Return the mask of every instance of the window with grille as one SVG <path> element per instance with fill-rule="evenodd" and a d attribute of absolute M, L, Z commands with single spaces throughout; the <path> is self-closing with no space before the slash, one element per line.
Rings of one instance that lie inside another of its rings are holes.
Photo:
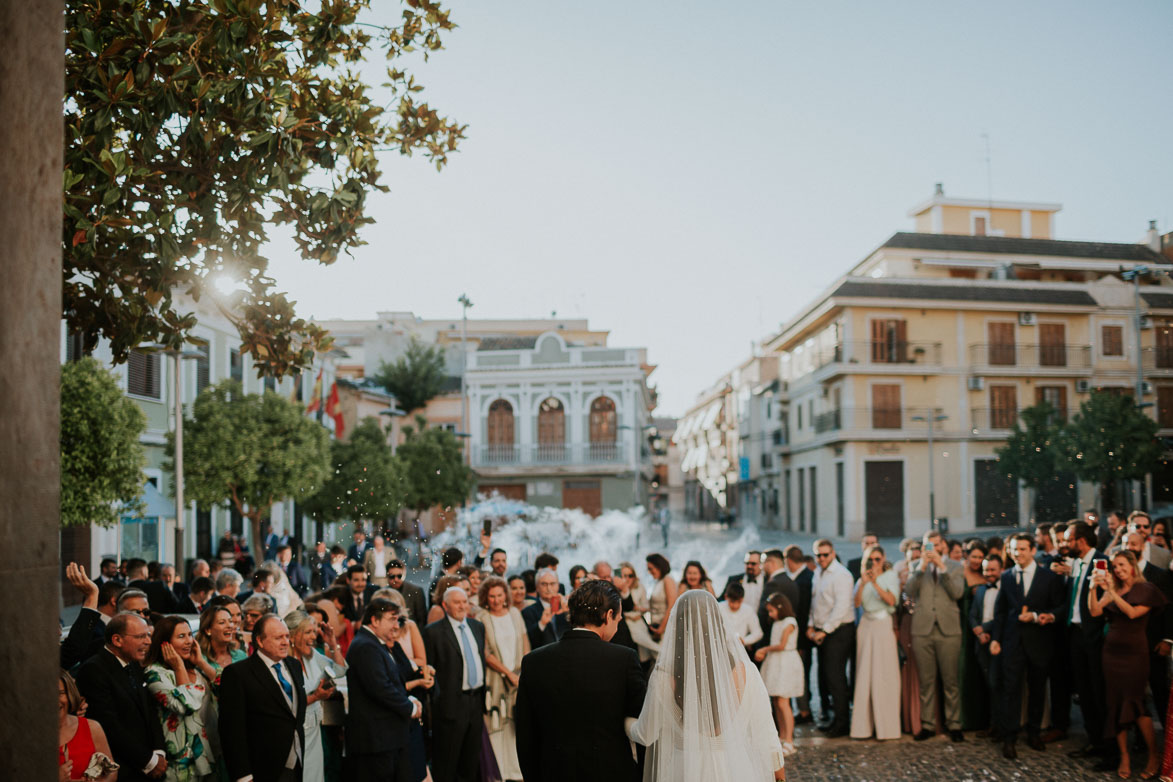
<path fill-rule="evenodd" d="M 195 390 L 197 395 L 206 387 L 211 383 L 210 377 L 211 355 L 209 342 L 200 341 L 193 344 L 193 348 L 203 354 L 202 357 L 198 357 L 194 358 L 196 381 L 196 388 Z"/>
<path fill-rule="evenodd" d="M 1173 386 L 1157 386 L 1157 403 L 1158 423 L 1161 428 L 1173 428 Z"/>
<path fill-rule="evenodd" d="M 230 378 L 238 382 L 243 382 L 243 358 L 241 353 L 237 348 L 230 350 Z"/>
<path fill-rule="evenodd" d="M 514 415 L 512 406 L 507 400 L 498 399 L 490 404 L 487 422 L 487 455 L 489 460 L 496 462 L 513 460 L 514 452 Z"/>
<path fill-rule="evenodd" d="M 79 332 L 68 333 L 66 340 L 66 361 L 71 362 L 76 361 L 88 354 L 84 349 L 84 340 L 83 335 Z"/>
<path fill-rule="evenodd" d="M 128 360 L 128 381 L 127 390 L 129 394 L 156 399 L 160 398 L 160 354 L 137 351 L 131 351 Z"/>
<path fill-rule="evenodd" d="M 546 399 L 541 403 L 538 414 L 538 455 L 541 460 L 553 460 L 562 458 L 565 445 L 565 414 L 563 405 L 558 399 L 551 397 Z"/>
<path fill-rule="evenodd" d="M 1101 331 L 1101 345 L 1102 355 L 1119 357 L 1124 355 L 1123 344 L 1123 327 L 1118 325 L 1103 325 Z"/>
<path fill-rule="evenodd" d="M 1011 429 L 1015 424 L 1017 417 L 1017 386 L 991 386 L 989 391 L 991 404 L 990 417 L 991 427 L 995 429 Z"/>
<path fill-rule="evenodd" d="M 1016 365 L 1016 348 L 1014 340 L 1015 324 L 1010 322 L 990 322 L 987 327 L 989 340 L 988 351 L 988 361 L 989 365 L 1010 366 Z"/>
<path fill-rule="evenodd" d="M 591 403 L 589 434 L 591 443 L 614 443 L 617 438 L 617 429 L 616 410 L 614 402 L 609 397 L 599 397 Z"/>

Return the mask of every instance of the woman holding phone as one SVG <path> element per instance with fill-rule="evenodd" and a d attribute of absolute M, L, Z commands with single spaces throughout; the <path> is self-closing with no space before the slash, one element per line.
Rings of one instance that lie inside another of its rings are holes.
<path fill-rule="evenodd" d="M 290 663 L 301 665 L 307 704 L 303 725 L 304 735 L 304 745 L 302 782 L 325 782 L 325 764 L 321 730 L 323 711 L 321 701 L 330 698 L 335 692 L 334 679 L 345 675 L 347 666 L 341 650 L 329 630 L 325 648 L 328 654 L 323 654 L 314 648 L 320 636 L 320 627 L 318 618 L 298 608 L 286 616 L 285 621 L 290 631 Z"/>
<path fill-rule="evenodd" d="M 855 685 L 850 737 L 854 739 L 868 739 L 874 734 L 878 740 L 899 739 L 901 735 L 901 699 L 899 655 L 892 620 L 900 595 L 899 578 L 886 559 L 883 549 L 879 545 L 868 547 L 864 554 L 864 565 L 855 593 L 855 606 L 863 610 L 856 637 Z"/>
<path fill-rule="evenodd" d="M 1152 719 L 1145 709 L 1145 690 L 1149 680 L 1149 655 L 1146 627 L 1150 610 L 1166 604 L 1165 595 L 1143 578 L 1133 552 L 1121 550 L 1112 557 L 1110 574 L 1104 560 L 1097 560 L 1088 597 L 1088 609 L 1092 617 L 1104 616 L 1109 627 L 1103 646 L 1102 663 L 1104 679 L 1113 685 L 1106 690 L 1106 706 L 1105 737 L 1115 736 L 1120 752 L 1118 776 L 1127 779 L 1131 774 L 1128 740 L 1129 728 L 1135 723 L 1144 738 L 1149 755 L 1145 770 L 1140 775 L 1140 779 L 1153 779 L 1158 771 L 1160 758 L 1156 750 Z"/>

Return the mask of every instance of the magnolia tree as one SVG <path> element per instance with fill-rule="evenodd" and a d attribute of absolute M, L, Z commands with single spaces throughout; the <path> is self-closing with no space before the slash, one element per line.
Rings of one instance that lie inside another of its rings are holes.
<path fill-rule="evenodd" d="M 291 497 L 303 502 L 320 490 L 331 472 L 328 434 L 320 424 L 305 416 L 302 406 L 276 393 L 244 394 L 238 382 L 230 380 L 205 388 L 193 404 L 191 417 L 184 419 L 184 472 L 186 495 L 203 507 L 228 503 L 249 521 L 250 541 L 255 557 L 263 555 L 261 525 L 274 503 Z M 168 469 L 174 470 L 174 438 L 168 434 Z"/>
<path fill-rule="evenodd" d="M 387 188 L 380 174 L 379 152 L 421 153 L 440 169 L 466 130 L 418 99 L 421 88 L 404 63 L 442 48 L 442 35 L 454 28 L 440 2 L 405 0 L 397 24 L 384 28 L 364 22 L 370 0 L 318 0 L 312 3 L 223 0 L 68 0 L 64 21 L 66 49 L 63 254 L 64 313 L 70 329 L 83 335 L 88 349 L 106 336 L 117 362 L 140 343 L 157 342 L 179 350 L 196 319 L 176 303 L 175 292 L 212 297 L 239 330 L 243 348 L 263 374 L 278 376 L 310 363 L 314 351 L 329 345 L 324 331 L 296 316 L 291 302 L 275 288 L 262 251 L 272 225 L 290 232 L 303 259 L 328 265 L 361 242 L 359 230 L 374 219 L 367 214 L 367 195 Z M 377 89 L 360 78 L 360 61 L 381 52 L 386 58 L 386 83 Z M 238 281 L 243 291 L 223 302 L 209 285 L 221 273 Z"/>

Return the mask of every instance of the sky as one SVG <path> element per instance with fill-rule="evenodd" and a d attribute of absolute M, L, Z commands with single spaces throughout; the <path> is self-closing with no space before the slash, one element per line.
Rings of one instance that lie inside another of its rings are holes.
<path fill-rule="evenodd" d="M 424 318 L 460 317 L 459 295 L 467 292 L 477 318 L 575 317 L 609 332 L 611 346 L 646 346 L 661 404 L 655 415 L 680 415 L 719 377 L 895 231 L 913 230 L 907 212 L 943 182 L 947 196 L 1063 203 L 1055 224 L 1058 239 L 1134 242 L 1155 218 L 1163 234 L 1173 230 L 1173 61 L 1166 36 L 1173 27 L 1173 4 L 1164 0 L 1118 3 L 1062 1 L 959 3 L 923 2 L 635 2 L 543 0 L 448 0 L 455 29 L 443 50 L 414 69 L 430 105 L 468 125 L 467 139 L 442 173 L 422 158 L 386 153 L 382 168 L 391 192 L 368 199 L 367 244 L 329 268 L 299 259 L 290 241 L 277 235 L 269 248 L 272 272 L 305 317 L 362 319 L 381 311 L 411 311 Z M 400 3 L 376 0 L 371 22 L 394 22 Z M 369 72 L 377 84 L 382 63 L 377 57 Z"/>

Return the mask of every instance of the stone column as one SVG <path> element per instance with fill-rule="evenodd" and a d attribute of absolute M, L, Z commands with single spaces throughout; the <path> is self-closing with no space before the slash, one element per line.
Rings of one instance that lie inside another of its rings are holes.
<path fill-rule="evenodd" d="M 57 780 L 56 766 L 59 581 L 59 385 L 63 144 L 62 103 L 64 80 L 63 1 L 0 0 L 0 195 L 0 266 L 6 277 L 0 293 L 0 399 L 0 541 L 0 593 L 9 597 L 0 602 L 0 668 L 8 674 L 0 692 L 0 756 L 6 780 Z"/>

